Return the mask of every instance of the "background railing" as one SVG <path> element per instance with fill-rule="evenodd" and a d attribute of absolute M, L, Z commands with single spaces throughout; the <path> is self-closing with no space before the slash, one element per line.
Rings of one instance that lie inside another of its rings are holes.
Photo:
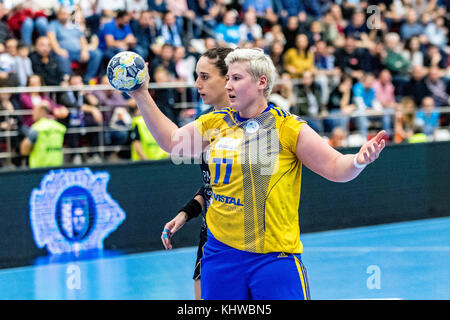
<path fill-rule="evenodd" d="M 130 145 L 105 145 L 105 134 L 114 131 L 130 131 L 130 129 L 111 128 L 106 124 L 103 123 L 97 126 L 77 128 L 67 128 L 66 135 L 85 133 L 99 133 L 99 142 L 98 146 L 91 146 L 72 148 L 65 146 L 63 151 L 67 158 L 75 154 L 81 154 L 86 155 L 90 153 L 98 153 L 102 161 L 107 161 L 105 154 L 113 152 L 126 152 L 130 150 Z M 109 85 L 85 85 L 81 86 L 54 86 L 32 87 L 8 87 L 0 88 L 0 93 L 8 93 L 15 94 L 37 92 L 44 93 L 48 93 L 52 95 L 67 91 L 83 91 L 90 92 L 110 90 L 115 90 Z M 16 148 L 14 148 L 14 143 L 20 143 L 20 141 L 12 141 L 22 137 L 20 130 L 2 130 L 0 133 L 0 160 L 2 164 L 1 170 L 7 170 L 13 168 L 12 159 L 20 156 Z M 351 114 L 343 115 L 340 113 L 314 116 L 308 119 L 320 120 L 346 117 L 348 119 L 366 116 L 381 118 L 389 112 L 393 116 L 393 110 L 387 111 L 365 110 L 367 111 L 355 111 Z M 152 83 L 149 83 L 149 89 L 153 90 L 166 89 L 183 89 L 194 88 L 194 83 L 182 82 Z M 180 100 L 173 106 L 180 111 L 191 109 L 200 110 L 200 103 L 197 101 L 189 102 L 187 98 L 187 90 L 180 90 Z M 32 114 L 32 110 L 16 110 L 12 111 L 0 110 L 0 117 L 7 119 L 10 117 L 18 117 Z M 437 141 L 450 140 L 450 135 L 449 126 L 439 128 L 435 136 L 430 137 L 430 141 Z M 361 137 L 354 139 L 352 137 L 358 136 L 358 130 L 353 127 L 349 134 L 346 146 L 353 147 L 357 146 L 361 144 Z M 300 84 L 302 80 L 291 80 L 293 97 L 297 97 L 298 84 Z M 194 111 L 179 121 L 183 124 L 194 119 L 196 112 Z M 450 107 L 436 107 L 435 109 L 442 114 L 450 114 Z M 110 107 L 100 106 L 99 110 L 103 113 L 109 110 Z M 327 137 L 330 133 L 320 132 L 322 136 Z M 298 98 L 294 98 L 294 104 L 302 101 Z M 26 166 L 26 162 L 22 159 L 22 166 Z M 394 119 L 391 120 L 393 132 Z M 119 159 L 119 161 L 126 161 L 129 159 Z"/>

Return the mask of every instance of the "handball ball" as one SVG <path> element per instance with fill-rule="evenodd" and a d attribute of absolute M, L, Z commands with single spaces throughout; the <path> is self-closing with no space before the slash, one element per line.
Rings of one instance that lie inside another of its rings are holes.
<path fill-rule="evenodd" d="M 137 89 L 142 85 L 146 78 L 146 67 L 144 59 L 139 55 L 133 52 L 125 51 L 117 54 L 109 61 L 106 72 L 110 83 L 115 89 L 125 92 L 133 91 Z"/>

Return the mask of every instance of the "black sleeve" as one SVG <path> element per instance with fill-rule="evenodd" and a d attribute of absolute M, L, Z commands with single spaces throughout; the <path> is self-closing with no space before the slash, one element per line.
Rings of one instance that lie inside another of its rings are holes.
<path fill-rule="evenodd" d="M 137 126 L 136 126 L 131 130 L 130 135 L 131 142 L 132 141 L 140 141 L 140 136 L 139 131 Z"/>
<path fill-rule="evenodd" d="M 70 99 L 67 93 L 68 92 L 64 92 L 64 93 L 60 95 L 59 100 L 59 104 L 61 104 L 65 106 L 70 109 L 73 108 L 79 108 L 78 104 Z"/>
<path fill-rule="evenodd" d="M 31 128 L 30 129 L 27 134 L 28 135 L 26 135 L 29 140 L 30 140 L 33 145 L 36 143 L 38 136 L 38 131 L 35 130 Z"/>

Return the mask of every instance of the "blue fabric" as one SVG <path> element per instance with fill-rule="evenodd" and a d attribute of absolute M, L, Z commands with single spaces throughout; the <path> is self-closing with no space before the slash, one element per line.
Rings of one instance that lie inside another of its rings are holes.
<path fill-rule="evenodd" d="M 104 25 L 104 26 L 100 33 L 99 40 L 99 49 L 103 50 L 107 50 L 107 46 L 105 38 L 106 35 L 113 35 L 114 39 L 117 40 L 122 40 L 126 38 L 129 34 L 133 34 L 133 33 L 129 24 L 125 25 L 122 29 L 119 29 L 116 25 L 115 20 L 114 20 L 110 22 Z"/>
<path fill-rule="evenodd" d="M 203 257 L 201 261 L 201 291 L 202 299 L 209 300 L 300 300 L 309 299 L 309 287 L 305 269 L 301 261 L 301 255 L 277 252 L 262 254 L 243 251 L 233 248 L 215 239 L 208 229 L 207 241 L 203 249 Z M 304 279 L 302 285 L 301 275 Z"/>

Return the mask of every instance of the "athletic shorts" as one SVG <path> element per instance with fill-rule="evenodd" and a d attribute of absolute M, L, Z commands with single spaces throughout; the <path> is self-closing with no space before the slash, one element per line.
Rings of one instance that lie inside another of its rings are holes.
<path fill-rule="evenodd" d="M 301 260 L 301 255 L 278 252 L 263 254 L 242 251 L 231 247 L 215 239 L 208 229 L 206 244 L 203 248 L 203 257 L 201 261 L 201 271 L 202 275 L 201 288 L 201 298 L 207 300 L 310 300 L 310 295 L 306 270 Z"/>

